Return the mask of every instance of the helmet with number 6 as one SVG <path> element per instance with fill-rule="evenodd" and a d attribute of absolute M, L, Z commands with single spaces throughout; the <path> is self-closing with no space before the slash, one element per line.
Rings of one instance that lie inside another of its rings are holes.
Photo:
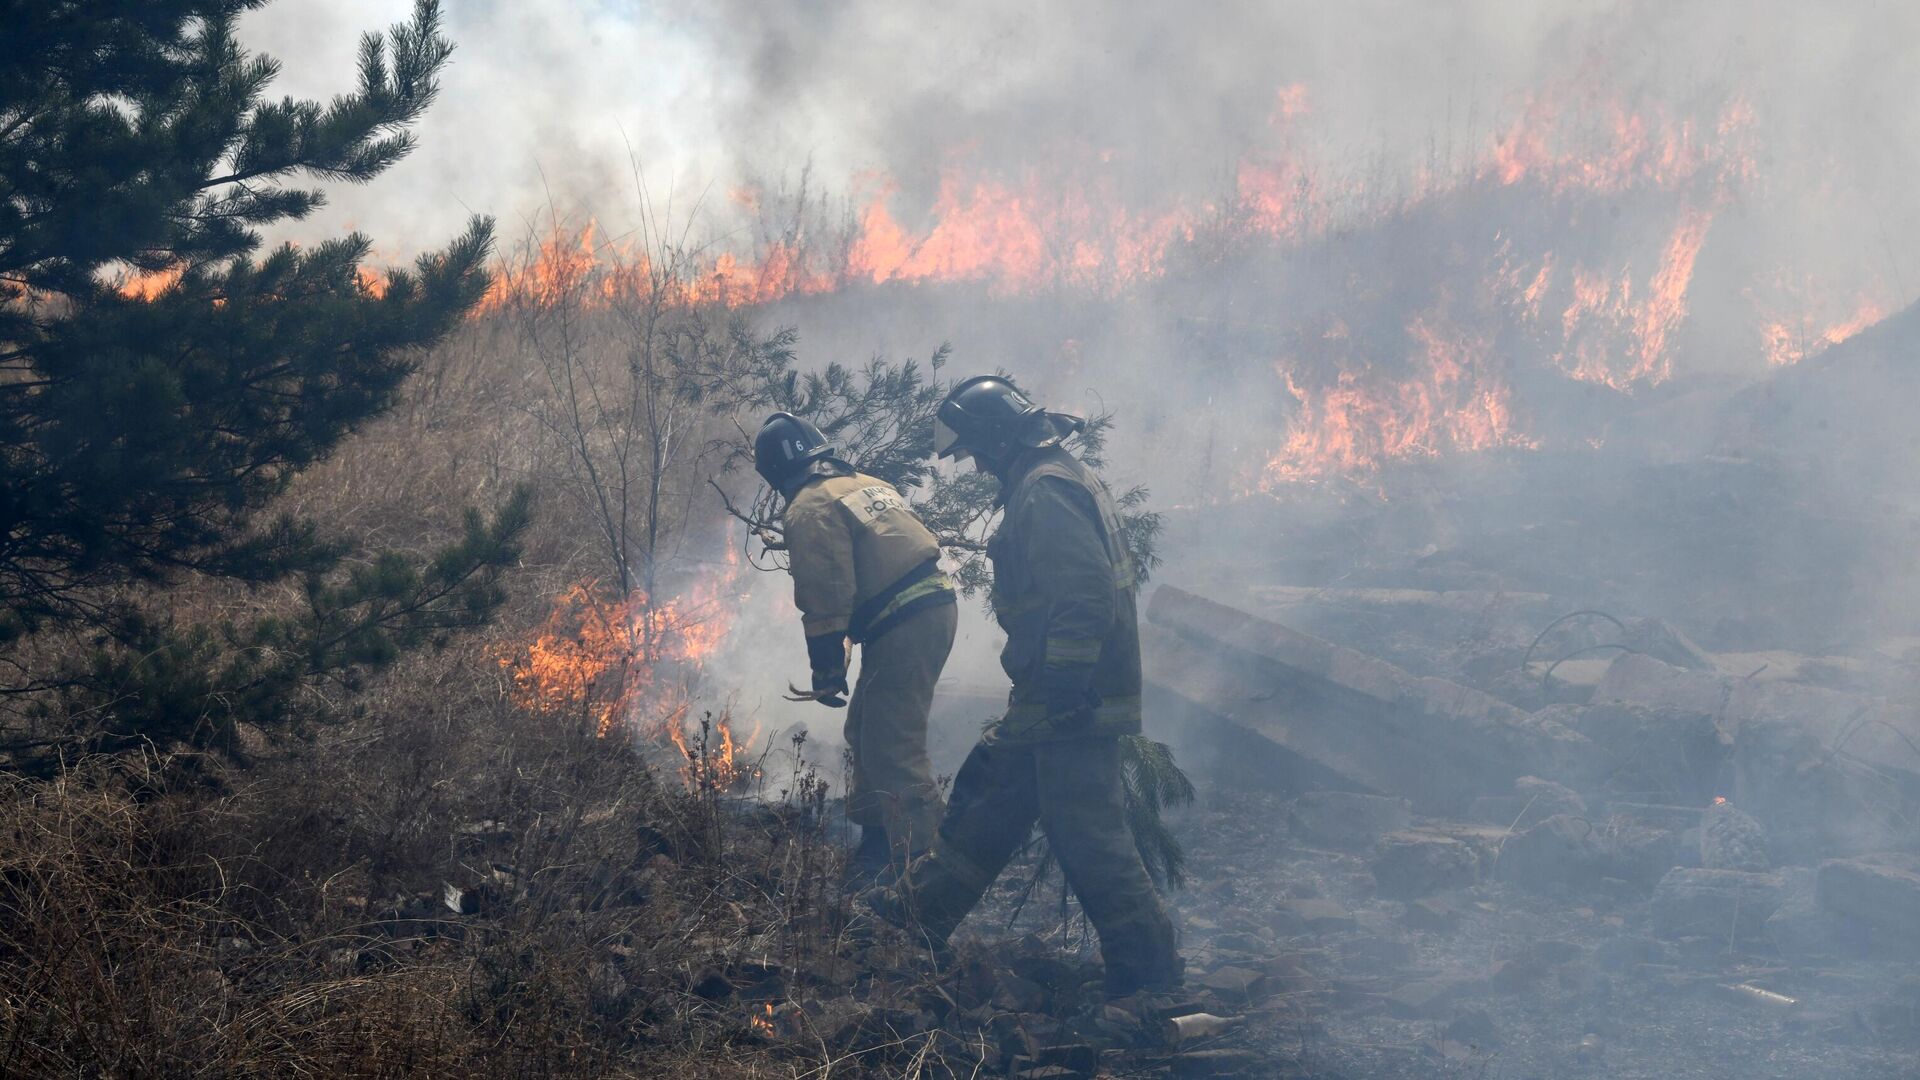
<path fill-rule="evenodd" d="M 809 472 L 813 463 L 832 457 L 834 449 L 817 427 L 808 421 L 786 412 L 778 412 L 771 415 L 765 420 L 755 439 L 755 467 L 760 476 L 774 489 L 784 494 L 799 480 Z"/>

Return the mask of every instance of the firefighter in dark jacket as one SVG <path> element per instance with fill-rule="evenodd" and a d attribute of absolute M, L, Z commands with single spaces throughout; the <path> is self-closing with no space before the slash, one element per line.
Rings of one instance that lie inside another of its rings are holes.
<path fill-rule="evenodd" d="M 935 450 L 943 457 L 970 458 L 1000 481 L 1004 517 L 986 549 L 993 567 L 992 607 L 1007 637 L 1001 660 L 1012 685 L 1008 707 L 970 754 L 954 782 L 934 848 L 896 887 L 876 889 L 866 897 L 876 912 L 899 925 L 911 924 L 940 945 L 979 900 L 1038 823 L 1099 937 L 1110 995 L 1178 988 L 1183 970 L 1170 920 L 1161 906 L 1126 823 L 1119 737 L 1141 733 L 1141 664 L 1136 609 L 1136 575 L 1114 503 L 1101 480 L 1060 444 L 1085 422 L 1044 411 L 1003 378 L 982 375 L 956 386 L 938 411 Z"/>
<path fill-rule="evenodd" d="M 953 584 L 938 567 L 939 545 L 894 488 L 838 459 L 817 427 L 788 413 L 775 413 L 764 422 L 755 443 L 756 470 L 784 499 L 783 526 L 797 606 L 802 613 L 812 675 L 811 699 L 832 707 L 848 707 L 844 735 L 854 763 L 846 806 L 849 818 L 862 826 L 861 841 L 849 866 L 856 881 L 931 845 L 942 810 L 927 754 L 928 717 L 935 686 L 954 643 L 957 617 Z M 861 645 L 861 670 L 850 696 L 847 680 L 849 643 Z"/>

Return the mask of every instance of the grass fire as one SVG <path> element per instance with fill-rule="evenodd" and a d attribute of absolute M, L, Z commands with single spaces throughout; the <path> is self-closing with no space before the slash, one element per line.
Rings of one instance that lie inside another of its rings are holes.
<path fill-rule="evenodd" d="M 1911 555 L 1919 523 L 1919 127 L 1905 112 L 1920 12 L 1780 3 L 1155 3 L 491 4 L 471 0 L 41 0 L 0 10 L 0 1073 L 6 1076 L 941 1077 L 1914 1077 L 1920 1065 L 1920 578 Z"/>

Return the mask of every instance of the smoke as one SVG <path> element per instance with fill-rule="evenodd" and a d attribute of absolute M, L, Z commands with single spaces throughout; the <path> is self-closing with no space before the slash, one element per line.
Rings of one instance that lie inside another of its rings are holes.
<path fill-rule="evenodd" d="M 943 5 L 864 0 L 769 4 L 724 0 L 704 5 L 449 0 L 448 31 L 460 45 L 440 102 L 419 127 L 420 152 L 374 186 L 333 190 L 333 206 L 294 238 L 356 225 L 397 258 L 452 234 L 468 211 L 496 213 L 511 229 L 552 201 L 618 222 L 634 214 L 637 162 L 652 200 L 722 236 L 742 226 L 724 195 L 737 185 L 812 168 L 816 184 L 845 191 L 877 171 L 893 178 L 906 214 L 930 201 L 942 168 L 961 160 L 982 171 L 1016 171 L 1083 155 L 1102 159 L 1126 196 L 1143 204 L 1221 194 L 1241 156 L 1280 137 L 1308 144 L 1325 167 L 1391 184 L 1465 165 L 1544 87 L 1570 87 L 1687 117 L 1712 116 L 1704 104 L 1738 94 L 1756 113 L 1762 173 L 1746 241 L 1752 258 L 1879 279 L 1901 300 L 1909 295 L 1902 250 L 1920 228 L 1920 195 L 1909 181 L 1920 161 L 1920 119 L 1904 106 L 1920 45 L 1920 12 L 1906 5 L 1834 7 L 1775 0 L 1697 4 L 1481 1 L 1450 5 L 1231 2 L 1177 7 L 1143 1 Z M 348 84 L 356 35 L 406 16 L 407 0 L 278 1 L 245 20 L 242 39 L 285 63 L 279 91 L 325 97 Z"/>
<path fill-rule="evenodd" d="M 472 213 L 493 214 L 508 239 L 552 204 L 565 213 L 601 214 L 615 221 L 635 203 L 636 167 L 663 203 L 677 191 L 689 205 L 717 175 L 714 130 L 719 105 L 711 39 L 680 16 L 627 4 L 453 0 L 445 5 L 445 31 L 456 43 L 456 53 L 442 79 L 442 97 L 417 126 L 418 151 L 371 185 L 329 187 L 329 205 L 311 219 L 287 228 L 281 236 L 303 243 L 353 227 L 371 236 L 381 257 L 397 262 L 446 242 Z M 270 92 L 324 99 L 351 88 L 359 36 L 410 17 L 412 0 L 280 0 L 244 18 L 239 35 L 248 48 L 276 57 L 284 68 Z"/>
<path fill-rule="evenodd" d="M 356 226 L 393 260 L 445 241 L 470 211 L 497 214 L 509 239 L 549 207 L 596 217 L 610 234 L 633 229 L 641 202 L 720 247 L 749 253 L 762 225 L 738 188 L 790 189 L 804 170 L 814 193 L 893 192 L 886 205 L 908 232 L 925 227 L 951 174 L 1057 188 L 1083 183 L 1141 213 L 1230 202 L 1243 161 L 1268 155 L 1306 162 L 1314 184 L 1389 201 L 1480 167 L 1538 103 L 1598 127 L 1628 116 L 1712 142 L 1723 117 L 1744 114 L 1753 168 L 1725 193 L 1678 207 L 1704 232 L 1683 314 L 1658 331 L 1681 373 L 1763 369 L 1756 308 L 1777 299 L 1823 313 L 1813 335 L 1862 305 L 1890 313 L 1914 299 L 1920 278 L 1906 251 L 1920 234 L 1920 117 L 1904 106 L 1920 49 L 1920 10 L 1908 5 L 1834 7 L 1775 0 L 1697 4 L 1480 1 L 1449 5 L 1222 2 L 1181 7 L 1136 0 L 911 5 L 885 0 L 684 5 L 447 0 L 448 31 L 459 45 L 440 100 L 419 127 L 420 150 L 372 186 L 331 189 L 332 206 L 286 235 L 301 241 Z M 1493 447 L 1560 430 L 1580 445 L 1603 439 L 1618 397 L 1584 382 L 1543 397 L 1514 365 L 1542 366 L 1561 344 L 1485 339 L 1469 291 L 1509 233 L 1558 212 L 1521 202 L 1438 212 L 1400 228 L 1294 251 L 1275 261 L 1144 291 L 1126 303 L 1054 294 L 795 297 L 762 313 L 767 322 L 797 324 L 805 361 L 924 355 L 946 340 L 966 368 L 1008 367 L 1062 408 L 1119 412 L 1112 478 L 1151 484 L 1156 507 L 1204 506 L 1245 490 L 1247 466 L 1273 453 L 1306 406 L 1274 368 L 1300 334 L 1351 328 L 1352 354 L 1377 360 L 1389 403 L 1430 390 L 1396 369 L 1413 325 L 1515 387 L 1516 428 L 1494 428 Z M 242 39 L 286 64 L 277 91 L 322 97 L 346 88 L 357 34 L 406 16 L 406 0 L 278 1 L 245 21 Z M 1629 197 L 1598 197 L 1535 233 L 1602 250 L 1610 305 L 1656 284 L 1677 208 Z M 1669 439 L 1711 430 L 1678 405 L 1639 434 Z M 1181 548 L 1170 571 L 1233 555 L 1211 531 L 1205 549 Z M 1325 409 L 1337 372 L 1290 371 Z M 1781 566 L 1820 564 L 1822 551 L 1781 547 Z M 1576 253 L 1560 252 L 1555 288 L 1567 288 Z M 1446 527 L 1437 516 L 1395 524 L 1408 533 Z M 1362 324 L 1338 304 L 1378 299 Z M 1421 403 L 1452 414 L 1460 402 L 1440 396 Z M 1351 284 L 1381 278 L 1381 297 Z"/>

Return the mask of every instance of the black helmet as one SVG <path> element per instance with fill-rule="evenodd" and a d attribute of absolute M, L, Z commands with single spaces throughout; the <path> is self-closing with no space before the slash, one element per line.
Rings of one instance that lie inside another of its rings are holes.
<path fill-rule="evenodd" d="M 999 376 L 980 375 L 961 382 L 949 392 L 936 413 L 934 448 L 940 458 L 962 458 L 973 453 L 989 459 L 1004 458 L 1011 447 L 1044 411 L 1009 381 Z"/>
<path fill-rule="evenodd" d="M 983 374 L 964 381 L 952 388 L 936 413 L 934 448 L 940 458 L 961 458 L 974 454 L 990 462 L 1005 462 L 1016 447 L 1031 448 L 1050 446 L 1083 427 L 1085 422 L 1076 417 L 1051 413 L 1039 406 L 1004 377 Z"/>
<path fill-rule="evenodd" d="M 784 493 L 793 482 L 806 474 L 813 463 L 831 457 L 833 449 L 819 429 L 808 421 L 786 412 L 779 412 L 771 415 L 765 420 L 755 439 L 755 468 L 765 481 L 777 491 Z"/>

